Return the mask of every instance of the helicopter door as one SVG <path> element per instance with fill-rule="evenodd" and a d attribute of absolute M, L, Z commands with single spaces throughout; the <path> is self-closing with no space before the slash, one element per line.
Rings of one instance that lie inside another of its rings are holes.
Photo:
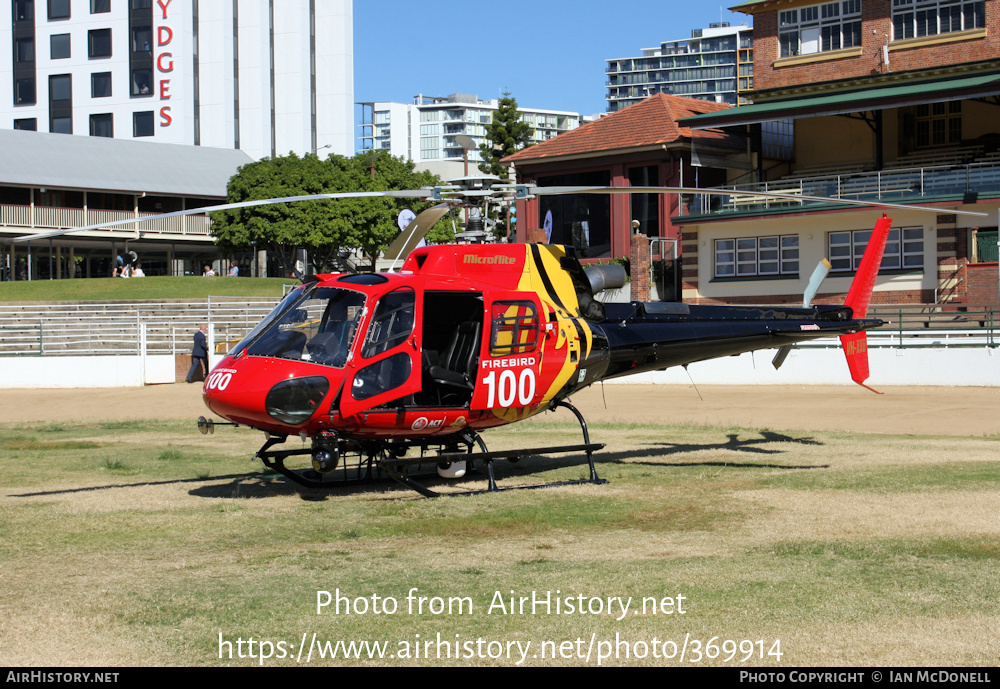
<path fill-rule="evenodd" d="M 485 342 L 471 407 L 476 410 L 521 408 L 535 405 L 543 397 L 539 379 L 541 351 L 541 322 L 539 305 L 522 294 L 515 294 L 509 299 L 499 299 L 492 302 L 488 309 L 490 334 L 487 346 Z"/>
<path fill-rule="evenodd" d="M 422 302 L 412 288 L 406 287 L 385 294 L 378 300 L 363 339 L 356 347 L 351 360 L 347 365 L 348 371 L 340 398 L 340 412 L 346 417 L 417 392 L 421 384 L 420 351 L 422 312 Z"/>

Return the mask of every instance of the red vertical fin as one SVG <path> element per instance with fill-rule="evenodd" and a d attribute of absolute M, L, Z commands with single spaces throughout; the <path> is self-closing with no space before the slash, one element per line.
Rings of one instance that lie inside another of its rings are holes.
<path fill-rule="evenodd" d="M 881 219 L 877 222 L 847 296 L 845 305 L 851 308 L 854 318 L 865 318 L 891 227 L 892 220 L 884 215 Z M 864 383 L 869 376 L 867 335 L 865 331 L 840 336 L 852 379 L 862 387 L 878 393 Z"/>

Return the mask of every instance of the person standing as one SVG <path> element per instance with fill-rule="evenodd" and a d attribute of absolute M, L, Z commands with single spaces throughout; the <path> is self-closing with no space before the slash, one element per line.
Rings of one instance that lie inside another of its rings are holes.
<path fill-rule="evenodd" d="M 203 324 L 194 336 L 194 342 L 192 352 L 192 363 L 186 378 L 186 383 L 192 383 L 199 364 L 202 368 L 203 374 L 203 378 L 207 378 L 208 374 L 208 360 L 207 339 L 206 334 L 207 330 L 207 326 Z"/>

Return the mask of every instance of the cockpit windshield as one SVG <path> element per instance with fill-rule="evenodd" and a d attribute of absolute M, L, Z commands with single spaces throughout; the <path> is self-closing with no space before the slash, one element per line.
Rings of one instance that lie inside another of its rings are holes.
<path fill-rule="evenodd" d="M 358 292 L 331 287 L 315 287 L 303 289 L 297 299 L 285 301 L 269 318 L 269 322 L 249 344 L 241 343 L 249 355 L 306 361 L 339 368 L 344 366 L 361 319 L 366 296 Z"/>

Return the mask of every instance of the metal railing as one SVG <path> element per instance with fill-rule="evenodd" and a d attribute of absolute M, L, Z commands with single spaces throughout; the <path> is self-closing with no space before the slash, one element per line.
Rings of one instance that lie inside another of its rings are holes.
<path fill-rule="evenodd" d="M 992 307 L 968 311 L 943 310 L 940 306 L 917 306 L 892 308 L 883 306 L 871 309 L 867 316 L 884 320 L 887 324 L 878 329 L 868 331 L 868 348 L 940 348 L 999 347 L 1000 343 L 997 330 L 1000 325 L 1000 310 Z M 839 347 L 839 341 L 835 338 L 823 338 L 798 344 L 795 347 Z"/>
<path fill-rule="evenodd" d="M 203 302 L 79 305 L 0 305 L 0 356 L 119 355 L 141 354 L 141 331 L 145 328 L 146 354 L 184 354 L 190 352 L 194 332 L 202 324 L 209 324 L 213 330 L 217 354 L 226 352 L 268 314 L 278 302 L 275 298 L 213 298 Z M 934 306 L 872 309 L 869 316 L 887 321 L 887 326 L 869 332 L 869 348 L 947 348 L 1000 346 L 997 330 L 1000 325 L 1000 311 L 993 308 L 962 312 L 946 311 Z M 824 338 L 796 345 L 800 347 L 838 347 L 837 338 Z"/>
<path fill-rule="evenodd" d="M 889 201 L 910 202 L 924 197 L 958 195 L 974 192 L 983 193 L 1000 192 L 1000 165 L 994 162 L 942 166 L 890 169 L 874 172 L 839 174 L 784 179 L 761 183 L 736 185 L 724 187 L 733 191 L 733 196 L 717 195 L 713 197 L 695 194 L 690 209 L 692 215 L 713 215 L 804 206 L 817 203 L 803 198 L 770 198 L 759 195 L 764 192 L 787 194 L 793 197 L 821 197 L 825 199 L 842 199 L 858 201 Z"/>
<path fill-rule="evenodd" d="M 91 209 L 0 204 L 0 225 L 31 230 L 42 230 L 78 227 L 105 222 L 147 218 L 159 215 L 158 213 Z M 211 218 L 201 215 L 166 218 L 158 218 L 144 221 L 140 227 L 145 233 L 155 233 L 206 236 L 210 235 Z M 134 231 L 135 227 L 131 225 L 125 225 L 94 232 Z"/>
<path fill-rule="evenodd" d="M 194 302 L 70 304 L 30 305 L 0 305 L 0 356 L 116 355 L 141 353 L 141 330 L 145 329 L 145 354 L 190 353 L 194 331 L 203 323 L 213 327 L 216 343 L 235 342 L 259 323 L 279 301 L 273 298 L 240 298 L 212 297 L 205 301 Z"/>

